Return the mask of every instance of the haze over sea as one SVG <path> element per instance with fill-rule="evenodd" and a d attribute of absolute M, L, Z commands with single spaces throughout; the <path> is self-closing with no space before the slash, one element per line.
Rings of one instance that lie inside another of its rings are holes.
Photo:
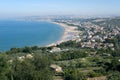
<path fill-rule="evenodd" d="M 63 28 L 58 25 L 52 23 L 46 22 L 30 21 L 24 21 L 8 20 L 0 20 L 0 50 L 9 50 L 10 48 L 17 47 L 17 48 L 27 46 L 45 46 L 49 44 L 53 43 L 59 40 L 63 34 L 64 30 Z"/>

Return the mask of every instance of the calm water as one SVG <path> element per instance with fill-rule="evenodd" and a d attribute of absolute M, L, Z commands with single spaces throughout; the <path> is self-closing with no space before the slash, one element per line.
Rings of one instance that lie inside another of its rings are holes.
<path fill-rule="evenodd" d="M 0 50 L 8 50 L 13 47 L 17 47 L 32 46 L 45 46 L 51 43 L 55 42 L 60 39 L 63 33 L 64 29 L 57 25 L 50 23 L 46 22 L 42 22 L 28 21 L 12 21 L 14 20 L 10 21 L 11 20 L 7 21 L 6 20 L 2 21 L 0 19 Z"/>

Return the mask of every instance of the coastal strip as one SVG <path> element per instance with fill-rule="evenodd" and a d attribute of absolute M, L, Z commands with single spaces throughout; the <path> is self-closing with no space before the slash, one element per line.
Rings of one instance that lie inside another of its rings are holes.
<path fill-rule="evenodd" d="M 75 40 L 79 39 L 79 35 L 80 31 L 78 31 L 78 27 L 76 26 L 70 26 L 64 23 L 52 22 L 54 24 L 58 25 L 63 28 L 64 28 L 64 32 L 61 38 L 61 39 L 54 43 L 47 45 L 47 47 L 54 46 L 58 45 L 64 42 L 66 42 L 71 40 Z"/>

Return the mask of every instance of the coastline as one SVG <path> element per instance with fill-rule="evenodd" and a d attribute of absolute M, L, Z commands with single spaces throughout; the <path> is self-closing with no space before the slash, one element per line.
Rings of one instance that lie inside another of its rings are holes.
<path fill-rule="evenodd" d="M 52 43 L 48 45 L 47 46 L 47 47 L 54 46 L 58 45 L 64 42 L 70 41 L 71 40 L 75 40 L 79 39 L 79 35 L 80 31 L 76 30 L 79 28 L 76 26 L 70 26 L 64 23 L 52 22 L 51 23 L 58 25 L 63 28 L 64 28 L 64 31 L 62 37 L 56 42 Z"/>

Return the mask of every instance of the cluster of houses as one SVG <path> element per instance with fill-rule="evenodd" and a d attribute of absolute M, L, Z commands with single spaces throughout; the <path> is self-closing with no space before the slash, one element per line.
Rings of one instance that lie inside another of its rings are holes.
<path fill-rule="evenodd" d="M 32 54 L 28 54 L 24 56 L 18 56 L 17 59 L 22 62 L 22 60 L 23 62 L 25 58 L 32 59 L 33 58 L 33 54 L 32 56 L 33 52 Z M 11 63 L 14 61 L 12 60 L 7 61 Z"/>
<path fill-rule="evenodd" d="M 114 49 L 114 44 L 112 43 L 103 43 L 106 39 L 110 39 L 114 38 L 117 34 L 120 34 L 120 28 L 116 26 L 117 27 L 113 27 L 111 24 L 111 26 L 109 25 L 108 27 L 102 26 L 97 25 L 93 23 L 90 21 L 83 21 L 71 19 L 67 19 L 69 20 L 57 20 L 60 22 L 76 26 L 84 30 L 80 31 L 79 38 L 76 38 L 76 41 L 82 43 L 79 45 L 83 48 L 87 47 L 88 48 L 95 48 L 99 49 L 104 48 L 108 48 L 108 47 L 112 49 L 113 51 Z"/>
<path fill-rule="evenodd" d="M 114 44 L 112 43 L 106 43 L 108 42 L 104 43 L 106 39 L 111 39 L 115 37 L 116 35 L 120 33 L 120 31 L 117 30 L 119 29 L 111 28 L 109 29 L 113 29 L 111 30 L 108 29 L 110 28 L 104 28 L 106 27 L 99 26 L 94 24 L 90 22 L 85 22 L 81 25 L 84 26 L 85 30 L 84 32 L 83 30 L 83 33 L 81 37 L 82 38 L 81 47 L 95 48 L 99 49 L 104 48 L 108 48 L 108 47 L 112 49 L 113 51 L 114 49 Z"/>

